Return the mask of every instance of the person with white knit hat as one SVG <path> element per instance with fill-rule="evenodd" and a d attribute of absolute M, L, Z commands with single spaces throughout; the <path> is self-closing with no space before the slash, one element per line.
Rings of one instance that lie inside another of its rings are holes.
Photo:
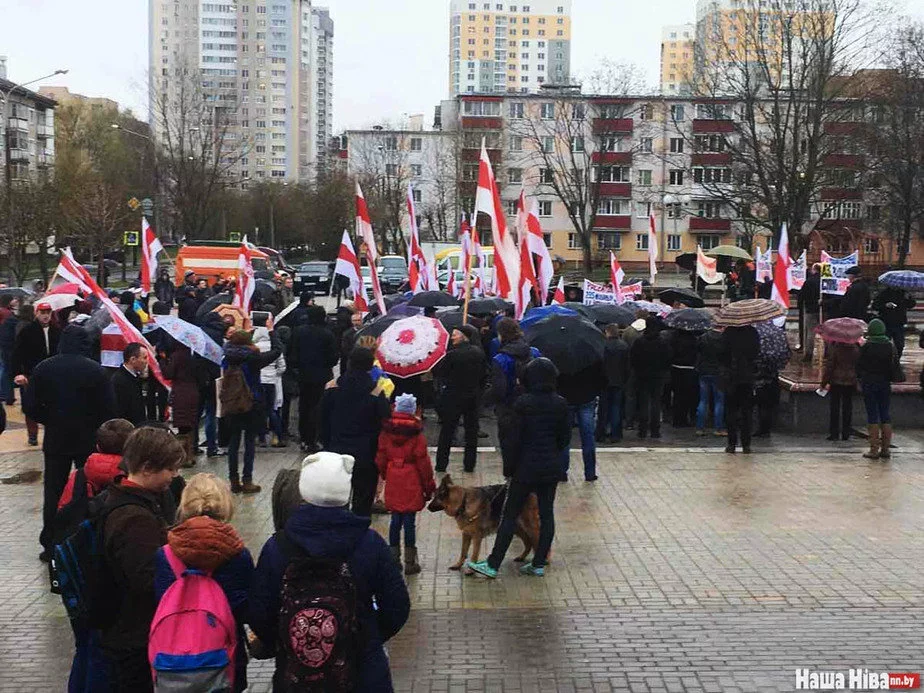
<path fill-rule="evenodd" d="M 317 559 L 328 561 L 349 572 L 355 587 L 357 616 L 363 636 L 358 651 L 350 653 L 355 657 L 357 676 L 353 690 L 389 693 L 393 689 L 384 643 L 400 631 L 409 616 L 410 602 L 407 587 L 386 543 L 380 535 L 370 528 L 370 517 L 354 515 L 349 508 L 355 462 L 351 455 L 321 452 L 305 458 L 298 480 L 299 492 L 304 502 L 292 510 L 284 526 L 265 543 L 255 570 L 249 601 L 249 623 L 262 644 L 277 651 L 273 690 L 305 689 L 317 687 L 326 688 L 324 678 L 326 669 L 313 669 L 305 666 L 316 653 L 330 647 L 334 637 L 318 628 L 307 628 L 299 606 L 309 594 L 316 594 L 320 590 L 337 591 L 339 578 L 316 578 Z M 300 632 L 300 637 L 278 639 L 280 632 Z M 287 614 L 295 611 L 287 623 L 280 624 L 285 605 Z M 313 561 L 294 562 L 309 555 Z"/>

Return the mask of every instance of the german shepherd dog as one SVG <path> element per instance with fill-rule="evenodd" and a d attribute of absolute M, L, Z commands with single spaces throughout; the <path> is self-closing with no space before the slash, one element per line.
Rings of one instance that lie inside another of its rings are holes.
<path fill-rule="evenodd" d="M 455 519 L 462 536 L 461 557 L 448 569 L 456 571 L 462 568 L 468 557 L 470 545 L 474 541 L 472 561 L 479 561 L 481 544 L 484 537 L 497 533 L 507 492 L 506 485 L 497 485 L 469 488 L 459 486 L 454 484 L 448 473 L 442 480 L 427 509 L 432 512 L 443 511 Z M 539 529 L 538 503 L 535 494 L 530 494 L 517 519 L 515 533 L 523 542 L 525 551 L 514 560 L 522 563 L 538 543 Z"/>

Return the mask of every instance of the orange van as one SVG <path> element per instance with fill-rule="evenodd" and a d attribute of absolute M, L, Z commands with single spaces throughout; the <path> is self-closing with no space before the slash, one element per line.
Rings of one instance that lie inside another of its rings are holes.
<path fill-rule="evenodd" d="M 182 286 L 186 271 L 192 271 L 199 277 L 207 279 L 209 286 L 214 285 L 222 277 L 236 277 L 238 269 L 238 257 L 241 243 L 222 241 L 192 241 L 180 248 L 177 256 L 175 270 L 175 282 L 177 286 Z M 256 248 L 251 248 L 252 262 L 256 278 L 265 278 L 272 275 L 267 255 Z"/>

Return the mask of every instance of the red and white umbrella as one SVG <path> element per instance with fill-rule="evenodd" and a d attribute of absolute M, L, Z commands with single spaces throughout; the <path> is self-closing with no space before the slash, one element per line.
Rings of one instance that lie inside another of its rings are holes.
<path fill-rule="evenodd" d="M 421 316 L 415 316 L 393 322 L 380 337 L 377 353 L 382 369 L 389 374 L 403 379 L 428 372 L 446 355 L 449 341 L 449 334 L 445 328 L 438 320 Z"/>
<path fill-rule="evenodd" d="M 81 297 L 75 293 L 74 294 L 66 293 L 48 293 L 40 299 L 37 303 L 44 303 L 49 305 L 54 312 L 62 309 L 71 307 L 81 300 Z"/>

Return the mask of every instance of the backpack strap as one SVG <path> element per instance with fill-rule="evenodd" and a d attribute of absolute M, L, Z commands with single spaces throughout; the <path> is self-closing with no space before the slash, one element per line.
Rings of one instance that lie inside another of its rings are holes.
<path fill-rule="evenodd" d="M 166 558 L 176 580 L 180 579 L 186 575 L 201 575 L 211 577 L 212 571 L 190 568 L 183 563 L 176 555 L 168 543 L 162 547 Z"/>

